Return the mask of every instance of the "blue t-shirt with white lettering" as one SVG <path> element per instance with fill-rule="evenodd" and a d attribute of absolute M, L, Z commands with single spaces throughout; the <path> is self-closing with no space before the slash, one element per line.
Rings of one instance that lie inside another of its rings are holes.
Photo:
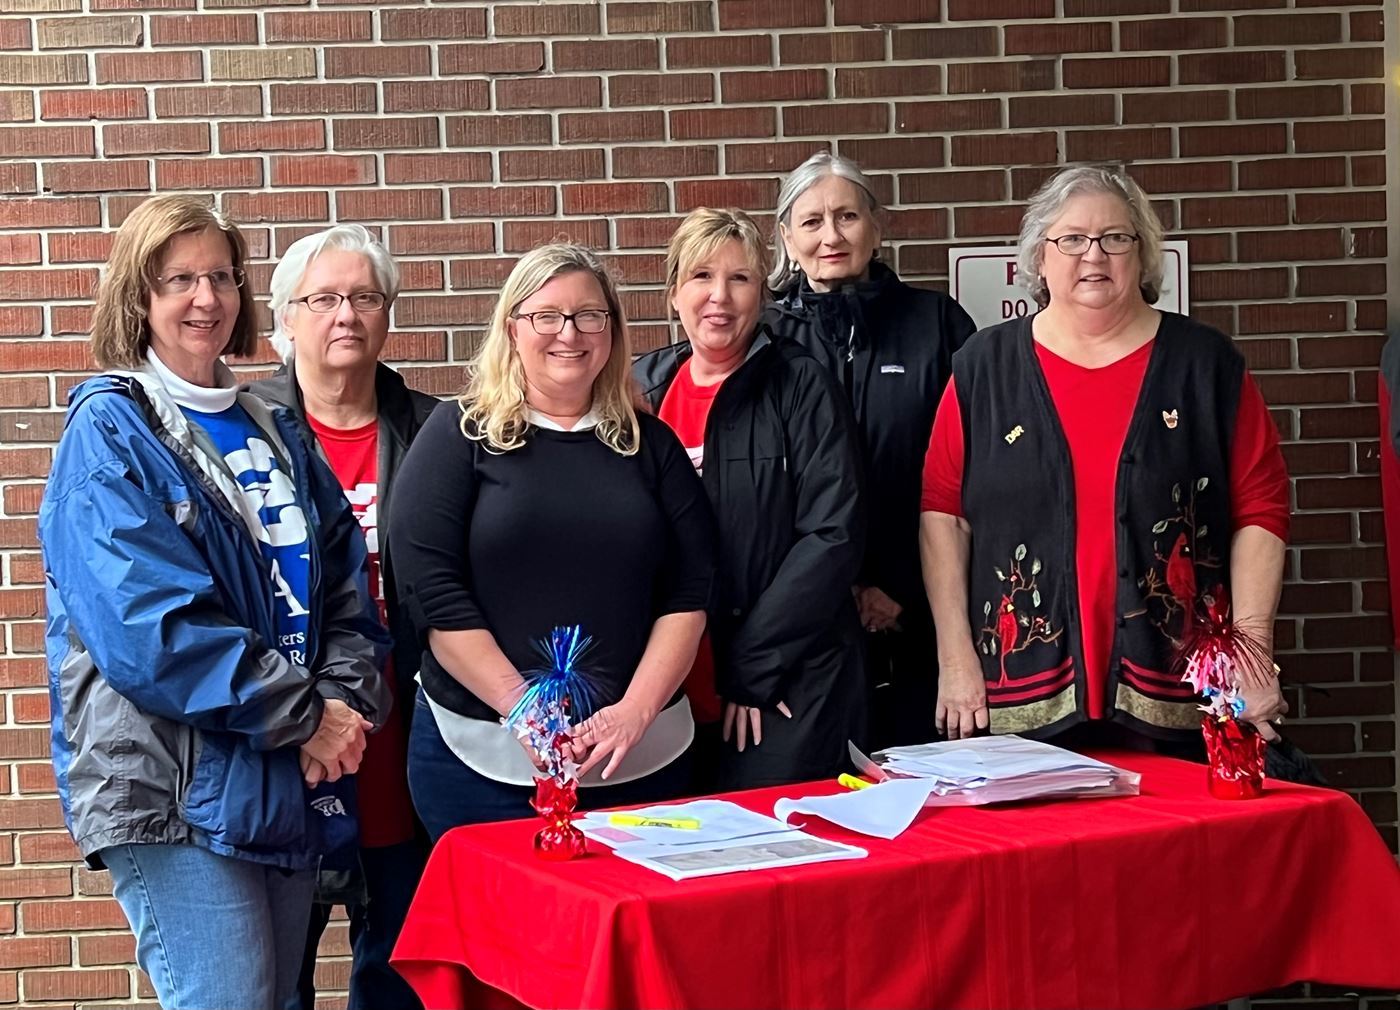
<path fill-rule="evenodd" d="M 294 483 L 262 433 L 242 407 L 236 404 L 214 414 L 181 407 L 188 420 L 205 431 L 242 489 L 245 499 L 259 515 L 264 529 L 259 541 L 263 557 L 269 562 L 277 605 L 275 616 L 276 648 L 291 662 L 305 667 L 309 611 L 310 561 L 307 519 L 296 499 Z"/>

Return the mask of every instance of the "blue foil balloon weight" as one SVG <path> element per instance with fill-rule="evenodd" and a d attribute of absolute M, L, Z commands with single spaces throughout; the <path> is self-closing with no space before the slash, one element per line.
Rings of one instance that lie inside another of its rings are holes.
<path fill-rule="evenodd" d="M 535 837 L 535 852 L 543 858 L 559 861 L 585 854 L 587 842 L 571 821 L 577 800 L 577 766 L 571 756 L 569 728 L 587 718 L 593 711 L 593 692 L 580 664 L 593 640 L 576 625 L 555 627 L 548 638 L 536 643 L 549 665 L 522 673 L 528 688 L 505 719 L 505 726 L 535 756 L 544 773 L 536 777 L 536 796 L 531 804 L 547 824 Z"/>

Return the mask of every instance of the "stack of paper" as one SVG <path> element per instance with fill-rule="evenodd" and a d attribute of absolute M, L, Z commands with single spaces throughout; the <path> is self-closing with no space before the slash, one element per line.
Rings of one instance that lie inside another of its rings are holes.
<path fill-rule="evenodd" d="M 626 810 L 627 819 L 648 818 L 673 822 L 689 821 L 693 826 L 687 828 L 612 824 L 610 811 L 592 811 L 575 821 L 586 836 L 613 848 L 618 856 L 678 880 L 719 874 L 840 859 L 864 858 L 867 854 L 863 849 L 817 838 L 784 823 L 723 800 L 696 800 L 687 802 Z"/>
<path fill-rule="evenodd" d="M 1140 775 L 1056 746 L 1011 735 L 1001 735 L 893 748 L 875 754 L 875 762 L 851 748 L 859 769 L 880 781 L 889 778 L 912 778 L 930 780 L 931 790 L 925 805 L 975 805 L 1048 797 L 1137 795 Z"/>

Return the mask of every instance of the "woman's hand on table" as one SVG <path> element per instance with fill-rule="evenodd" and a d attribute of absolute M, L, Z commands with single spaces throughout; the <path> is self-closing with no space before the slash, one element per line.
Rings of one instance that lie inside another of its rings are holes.
<path fill-rule="evenodd" d="M 986 730 L 989 726 L 989 711 L 987 705 L 986 687 L 981 666 L 973 653 L 964 659 L 948 663 L 940 663 L 935 718 L 936 730 L 951 740 L 970 738 L 977 730 Z"/>
<path fill-rule="evenodd" d="M 654 719 L 640 704 L 625 697 L 616 703 L 599 710 L 570 731 L 572 754 L 574 761 L 581 761 L 578 774 L 581 778 L 606 758 L 610 758 L 601 775 L 602 779 L 607 780 L 617 768 L 630 750 L 642 737 Z"/>
<path fill-rule="evenodd" d="M 722 740 L 727 743 L 734 736 L 738 752 L 744 752 L 750 734 L 755 748 L 761 744 L 762 734 L 762 709 L 727 701 L 725 705 L 722 727 Z M 785 702 L 780 701 L 776 707 L 777 712 L 790 720 L 793 715 Z"/>

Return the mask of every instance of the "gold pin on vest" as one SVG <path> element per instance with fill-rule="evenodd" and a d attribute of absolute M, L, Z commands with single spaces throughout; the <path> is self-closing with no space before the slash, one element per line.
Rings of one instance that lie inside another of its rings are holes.
<path fill-rule="evenodd" d="M 1003 437 L 1008 445 L 1012 444 L 1021 436 L 1025 433 L 1023 426 L 1017 425 Z"/>
<path fill-rule="evenodd" d="M 1164 423 L 1169 430 L 1174 430 L 1178 426 L 1179 420 L 1178 411 L 1174 409 L 1169 412 L 1165 410 L 1162 411 L 1162 418 Z"/>

